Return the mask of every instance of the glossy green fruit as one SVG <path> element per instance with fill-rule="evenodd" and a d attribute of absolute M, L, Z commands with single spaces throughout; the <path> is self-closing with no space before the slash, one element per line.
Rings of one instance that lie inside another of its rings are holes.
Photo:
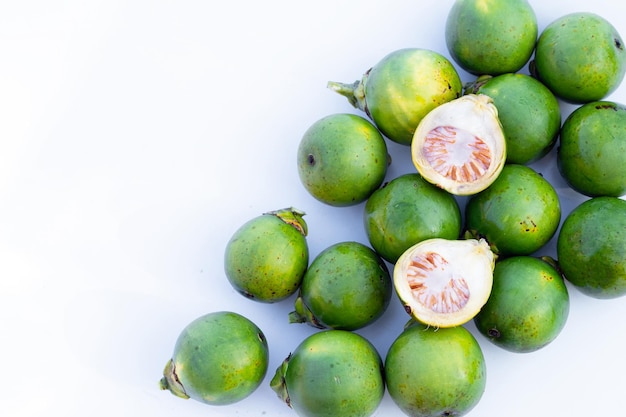
<path fill-rule="evenodd" d="M 507 164 L 500 175 L 492 185 L 482 192 L 470 197 L 465 207 L 466 235 L 485 238 L 499 256 L 528 255 L 540 250 L 554 235 L 559 225 L 561 216 L 561 208 L 556 190 L 545 178 L 528 166 L 513 164 Z"/>
<path fill-rule="evenodd" d="M 462 83 L 454 66 L 446 57 L 435 51 L 419 48 L 406 48 L 391 52 L 364 74 L 362 79 L 351 84 L 328 82 L 329 88 L 347 97 L 351 104 L 366 113 L 385 136 L 395 142 L 410 146 L 415 128 L 426 114 L 439 105 L 461 96 L 462 92 Z"/>
<path fill-rule="evenodd" d="M 559 97 L 571 103 L 584 103 L 603 99 L 617 88 L 623 80 L 626 69 L 626 51 L 621 36 L 613 25 L 603 17 L 587 12 L 578 12 L 565 15 L 552 22 L 543 30 L 537 42 L 534 59 L 531 63 L 531 72 Z"/>
<path fill-rule="evenodd" d="M 559 103 L 553 93 L 539 81 L 528 75 L 520 73 L 508 73 L 496 76 L 482 76 L 472 83 L 467 85 L 465 89 L 466 94 L 471 93 L 484 94 L 492 98 L 506 138 L 506 163 L 528 164 L 536 161 L 546 155 L 555 146 L 561 124 L 561 113 Z"/>
<path fill-rule="evenodd" d="M 364 337 L 352 332 L 339 330 L 325 330 L 307 337 L 284 361 L 278 368 L 270 384 L 279 397 L 284 401 L 301 417 L 368 417 L 374 413 L 382 400 L 385 390 L 382 360 L 375 347 Z"/>
<path fill-rule="evenodd" d="M 538 28 L 535 13 L 528 1 L 524 0 L 456 0 L 447 17 L 445 28 L 445 37 L 447 48 L 455 62 L 465 70 L 476 75 L 494 75 L 517 72 L 528 62 L 534 49 L 538 33 Z"/>
<path fill-rule="evenodd" d="M 563 124 L 557 156 L 557 161 L 560 173 L 569 185 L 579 192 L 588 196 L 611 196 L 618 197 L 626 194 L 626 107 L 618 103 L 607 101 L 599 101 L 585 104 L 573 111 Z"/>
<path fill-rule="evenodd" d="M 315 257 L 304 276 L 298 297 L 295 302 L 295 310 L 290 315 L 290 323 L 307 323 L 315 327 L 348 330 L 356 330 L 374 322 L 384 313 L 389 304 L 392 292 L 392 282 L 387 266 L 374 250 L 358 242 L 349 241 L 337 243 L 327 248 Z"/>
<path fill-rule="evenodd" d="M 560 230 L 557 242 L 557 254 L 560 267 L 566 279 L 573 284 L 584 293 L 593 297 L 603 299 L 620 297 L 626 294 L 626 201 L 615 197 L 604 197 L 591 198 L 578 206 L 566 217 Z"/>
<path fill-rule="evenodd" d="M 373 193 L 367 201 L 364 211 L 364 226 L 370 243 L 375 251 L 388 262 L 395 263 L 402 253 L 413 245 L 426 239 L 438 237 L 448 239 L 456 239 L 460 236 L 462 225 L 460 208 L 455 198 L 445 191 L 426 181 L 418 173 L 409 173 L 397 177 Z"/>
<path fill-rule="evenodd" d="M 297 166 L 300 180 L 307 191 L 316 199 L 331 206 L 351 206 L 365 201 L 383 182 L 389 162 L 386 144 L 384 138 L 374 125 L 366 119 L 357 115 L 340 113 L 327 116 L 313 123 L 304 134 L 297 151 Z"/>
<path fill-rule="evenodd" d="M 250 220 L 237 229 L 225 246 L 224 265 L 226 276 L 233 287 L 244 296 L 255 301 L 271 303 L 285 299 L 296 292 L 299 288 L 308 264 L 309 256 L 308 245 L 306 240 L 307 228 L 303 212 L 294 208 L 286 208 L 265 213 Z"/>
<path fill-rule="evenodd" d="M 267 341 L 264 334 L 252 321 L 237 313 L 226 311 L 220 311 L 207 314 L 196 319 L 186 326 L 177 339 L 172 357 L 167 363 L 160 384 L 161 390 L 169 390 L 172 394 L 185 399 L 192 399 L 211 405 L 226 405 L 240 401 L 252 394 L 259 387 L 267 372 L 269 355 Z"/>
<path fill-rule="evenodd" d="M 544 347 L 550 343 L 560 334 L 566 323 L 569 312 L 569 294 L 562 276 L 552 262 L 531 256 L 515 256 L 498 261 L 495 266 L 492 291 L 489 299 L 474 319 L 477 329 L 494 344 L 510 351 L 519 353 L 532 352 Z"/>
<path fill-rule="evenodd" d="M 389 349 L 385 361 L 385 373 L 388 392 L 393 400 L 406 415 L 414 417 L 464 416 L 477 405 L 485 390 L 487 374 L 485 360 L 481 348 L 472 334 L 462 326 L 438 329 L 415 323 L 410 325 L 398 336 Z"/>

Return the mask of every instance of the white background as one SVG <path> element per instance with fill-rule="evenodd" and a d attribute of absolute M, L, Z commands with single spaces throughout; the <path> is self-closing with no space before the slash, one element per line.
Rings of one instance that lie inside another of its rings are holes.
<path fill-rule="evenodd" d="M 268 383 L 278 365 L 314 328 L 286 323 L 294 298 L 272 305 L 253 303 L 234 292 L 223 275 L 223 249 L 231 234 L 246 221 L 266 211 L 294 205 L 308 213 L 310 256 L 343 239 L 366 242 L 361 220 L 363 206 L 333 208 L 312 200 L 299 183 L 294 158 L 301 135 L 317 119 L 335 112 L 359 113 L 342 97 L 325 88 L 328 80 L 352 82 L 390 51 L 405 47 L 425 47 L 447 55 L 443 26 L 452 0 L 318 1 L 234 1 L 224 2 L 165 0 L 49 1 L 25 0 L 0 3 L 0 359 L 0 416 L 296 416 L 271 390 Z M 483 347 L 488 367 L 487 391 L 470 416 L 616 415 L 623 407 L 625 359 L 626 299 L 595 300 L 570 287 L 571 309 L 567 325 L 555 342 L 534 354 L 512 354 L 491 345 L 468 324 Z M 271 352 L 267 378 L 254 394 L 236 405 L 215 408 L 158 390 L 158 381 L 180 330 L 197 316 L 216 310 L 234 310 L 251 318 L 266 332 Z M 556 18 L 570 11 L 591 11 L 605 16 L 626 36 L 626 22 L 619 2 L 598 0 L 557 2 L 532 1 L 541 29 Z M 383 356 L 408 318 L 394 296 L 390 308 L 378 322 L 358 332 L 373 341 Z M 553 153 L 533 167 L 549 178 L 560 193 L 564 214 L 585 199 L 566 187 L 556 171 Z M 406 146 L 388 144 L 393 160 L 387 178 L 414 171 Z M 387 395 L 375 416 L 403 416 Z M 608 98 L 626 102 L 626 84 Z M 554 239 L 540 254 L 554 254 Z M 474 78 L 460 70 L 464 82 Z M 564 117 L 574 108 L 564 104 Z"/>

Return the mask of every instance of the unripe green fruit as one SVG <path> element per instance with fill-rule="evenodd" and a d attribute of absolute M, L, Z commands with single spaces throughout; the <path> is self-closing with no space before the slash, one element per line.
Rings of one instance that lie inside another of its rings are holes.
<path fill-rule="evenodd" d="M 227 243 L 224 258 L 224 265 L 226 276 L 233 287 L 244 296 L 257 302 L 273 303 L 287 298 L 298 290 L 308 265 L 309 253 L 306 239 L 307 225 L 303 218 L 305 213 L 292 207 L 264 213 L 248 221 L 235 232 Z"/>
<path fill-rule="evenodd" d="M 343 330 L 324 330 L 307 337 L 283 362 L 278 368 L 270 384 L 281 400 L 295 410 L 298 416 L 305 417 L 367 417 L 373 414 L 382 400 L 385 390 L 382 361 L 376 349 L 367 339 L 355 333 Z"/>
<path fill-rule="evenodd" d="M 389 158 L 384 138 L 374 125 L 365 118 L 352 114 L 334 114 L 322 118 L 311 125 L 304 134 L 300 142 L 297 153 L 297 166 L 300 180 L 307 191 L 316 199 L 326 204 L 339 207 L 355 205 L 366 200 L 383 182 L 389 163 Z"/>
<path fill-rule="evenodd" d="M 531 72 L 558 96 L 568 102 L 580 104 L 603 99 L 617 88 L 622 81 L 626 72 L 626 48 L 620 35 L 612 24 L 602 17 L 588 12 L 569 13 L 555 20 L 544 29 L 537 42 L 534 59 L 531 63 Z"/>
<path fill-rule="evenodd" d="M 172 357 L 167 363 L 160 384 L 161 389 L 168 390 L 173 394 L 184 399 L 190 398 L 211 405 L 226 405 L 240 401 L 252 394 L 260 385 L 267 372 L 269 356 L 267 341 L 264 334 L 255 324 L 245 317 L 233 312 L 221 311 L 207 314 L 196 319 L 186 326 L 177 339 Z"/>

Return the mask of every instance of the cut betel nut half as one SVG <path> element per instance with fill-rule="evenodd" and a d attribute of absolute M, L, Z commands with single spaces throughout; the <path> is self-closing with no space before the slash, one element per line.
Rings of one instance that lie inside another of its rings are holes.
<path fill-rule="evenodd" d="M 397 294 L 404 306 L 407 313 L 420 322 L 436 327 L 452 327 L 466 323 L 476 315 L 487 301 L 491 292 L 496 257 L 484 239 L 451 240 L 439 238 L 431 238 L 416 244 L 405 251 L 394 265 L 394 286 Z"/>
<path fill-rule="evenodd" d="M 472 195 L 484 190 L 495 180 L 503 168 L 506 157 L 506 144 L 497 109 L 489 96 L 482 94 L 468 94 L 437 107 L 426 115 L 418 125 L 411 144 L 412 160 L 417 170 L 426 180 L 455 195 Z"/>

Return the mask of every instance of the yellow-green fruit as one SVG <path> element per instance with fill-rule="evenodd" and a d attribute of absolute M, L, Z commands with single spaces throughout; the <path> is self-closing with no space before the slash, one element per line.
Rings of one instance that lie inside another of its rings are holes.
<path fill-rule="evenodd" d="M 345 96 L 357 108 L 365 112 L 388 139 L 404 145 L 410 145 L 415 129 L 423 117 L 436 107 L 462 95 L 462 82 L 456 69 L 448 59 L 438 52 L 421 48 L 406 48 L 391 52 L 364 74 L 362 79 L 350 84 L 332 82 L 328 84 L 331 89 Z"/>
<path fill-rule="evenodd" d="M 538 33 L 536 16 L 530 4 L 525 0 L 457 0 L 453 5 L 447 17 L 445 28 L 445 36 L 447 48 L 455 62 L 462 68 L 475 75 L 496 75 L 517 72 L 529 61 L 534 49 Z"/>
<path fill-rule="evenodd" d="M 575 208 L 564 221 L 558 236 L 557 247 L 558 262 L 566 279 L 573 284 L 582 292 L 593 297 L 603 299 L 622 297 L 626 294 L 626 201 L 616 197 L 602 196 L 587 200 Z"/>
<path fill-rule="evenodd" d="M 328 205 L 341 207 L 355 205 L 366 200 L 383 182 L 389 162 L 386 144 L 382 135 L 372 123 L 363 117 L 345 112 L 326 116 L 313 123 L 305 132 L 300 142 L 297 152 L 297 167 L 300 180 L 305 189 L 316 199 Z"/>
<path fill-rule="evenodd" d="M 558 96 L 566 101 L 580 104 L 603 99 L 620 85 L 626 72 L 626 51 L 622 38 L 614 26 L 603 17 L 587 12 L 579 12 L 565 15 L 554 21 L 545 28 L 539 37 L 536 47 L 535 55 L 530 71 Z"/>
<path fill-rule="evenodd" d="M 288 315 L 291 323 L 307 323 L 315 327 L 348 330 L 355 330 L 370 324 L 379 318 L 388 307 L 392 293 L 392 282 L 387 266 L 374 250 L 360 242 L 348 241 L 334 244 L 326 248 L 313 259 L 303 278 L 299 293 L 294 303 L 295 310 Z"/>
<path fill-rule="evenodd" d="M 235 231 L 226 245 L 224 256 L 224 268 L 226 276 L 233 288 L 246 297 L 257 302 L 273 303 L 284 299 L 295 293 L 299 288 L 307 267 L 309 258 L 308 245 L 306 240 L 307 225 L 303 218 L 305 213 L 292 207 L 267 212 L 248 221 Z"/>
<path fill-rule="evenodd" d="M 569 311 L 569 294 L 563 278 L 554 264 L 553 260 L 527 256 L 514 256 L 497 262 L 494 270 L 493 285 L 489 299 L 474 319 L 477 328 L 485 337 L 496 345 L 510 351 L 519 353 L 532 352 L 542 348 L 549 344 L 560 334 L 566 323 Z"/>
<path fill-rule="evenodd" d="M 561 217 L 561 205 L 556 190 L 543 176 L 528 166 L 515 164 L 507 164 L 492 185 L 483 191 L 469 198 L 465 207 L 466 235 L 485 238 L 499 256 L 530 255 L 542 248 L 552 237 L 558 228 Z"/>
<path fill-rule="evenodd" d="M 270 385 L 274 392 L 301 417 L 368 417 L 373 415 L 382 400 L 385 390 L 382 359 L 376 349 L 369 341 L 359 334 L 344 330 L 325 330 L 313 334 L 302 341 L 277 369 Z"/>
<path fill-rule="evenodd" d="M 626 107 L 621 104 L 609 101 L 599 101 L 585 104 L 573 111 L 564 123 L 561 131 L 557 157 L 559 172 L 571 187 L 582 194 L 592 197 L 599 196 L 610 196 L 619 197 L 626 194 Z"/>
<path fill-rule="evenodd" d="M 436 237 L 450 239 L 455 239 L 460 236 L 462 225 L 462 219 L 459 205 L 455 197 L 442 189 L 426 181 L 418 173 L 408 173 L 395 178 L 372 194 L 365 205 L 364 212 L 364 226 L 369 241 L 375 251 L 383 258 L 394 264 L 406 249 L 423 240 Z"/>
<path fill-rule="evenodd" d="M 429 327 L 419 323 L 412 323 L 398 336 L 389 349 L 385 359 L 385 373 L 388 391 L 392 399 L 406 415 L 413 417 L 463 416 L 470 412 L 479 402 L 485 390 L 487 373 L 485 360 L 480 346 L 472 334 L 463 326 L 448 328 Z"/>
<path fill-rule="evenodd" d="M 242 400 L 250 395 L 259 387 L 267 372 L 269 356 L 268 344 L 264 334 L 252 321 L 237 313 L 226 311 L 220 311 L 207 314 L 196 319 L 187 325 L 180 334 L 176 342 L 172 357 L 167 363 L 160 381 L 160 388 L 184 399 L 192 399 L 211 405 L 228 405 Z"/>

